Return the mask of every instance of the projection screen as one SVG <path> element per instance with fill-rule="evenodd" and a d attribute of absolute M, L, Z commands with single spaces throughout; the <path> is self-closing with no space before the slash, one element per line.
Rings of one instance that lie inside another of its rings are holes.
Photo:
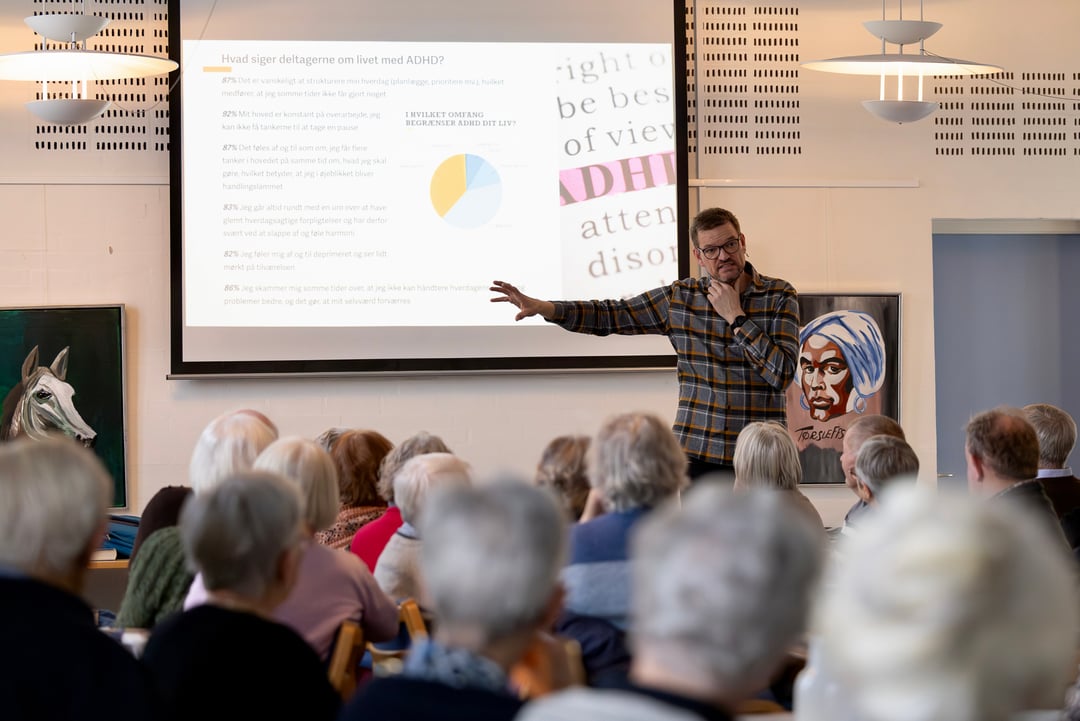
<path fill-rule="evenodd" d="M 509 280 L 530 295 L 551 300 L 620 298 L 687 276 L 686 85 L 684 4 L 652 0 L 588 0 L 524 3 L 501 0 L 335 0 L 314 4 L 275 0 L 169 0 L 170 55 L 180 63 L 179 81 L 171 93 L 172 376 L 320 373 L 422 372 L 674 367 L 672 348 L 664 336 L 591 336 L 567 332 L 536 317 L 515 323 L 512 305 L 491 302 L 491 280 Z"/>

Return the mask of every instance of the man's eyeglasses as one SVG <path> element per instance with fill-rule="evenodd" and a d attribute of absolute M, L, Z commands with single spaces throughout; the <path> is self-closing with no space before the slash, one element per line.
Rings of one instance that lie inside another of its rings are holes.
<path fill-rule="evenodd" d="M 715 245 L 699 248 L 701 255 L 707 259 L 712 260 L 718 258 L 721 250 L 729 256 L 734 254 L 740 248 L 740 238 L 733 238 L 720 245 Z"/>

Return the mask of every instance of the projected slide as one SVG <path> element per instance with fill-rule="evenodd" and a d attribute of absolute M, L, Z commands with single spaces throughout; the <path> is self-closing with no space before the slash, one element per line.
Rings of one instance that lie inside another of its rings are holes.
<path fill-rule="evenodd" d="M 460 154 L 448 158 L 436 169 L 431 182 L 431 199 L 436 212 L 454 227 L 468 229 L 482 226 L 492 219 L 498 211 L 502 194 L 502 188 L 498 172 L 489 162 L 479 156 L 468 154 Z"/>
<path fill-rule="evenodd" d="M 627 296 L 677 279 L 676 173 L 670 46 L 662 44 L 503 43 L 187 40 L 183 44 L 184 321 L 188 327 L 313 328 L 491 327 L 516 325 L 506 305 L 489 303 L 491 279 L 508 279 L 539 298 L 595 298 Z M 535 317 L 517 325 L 545 325 Z"/>

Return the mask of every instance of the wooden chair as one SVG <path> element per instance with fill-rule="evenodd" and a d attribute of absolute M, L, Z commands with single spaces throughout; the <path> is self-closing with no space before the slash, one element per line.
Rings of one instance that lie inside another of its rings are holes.
<path fill-rule="evenodd" d="M 427 638 L 429 634 L 427 624 L 423 616 L 418 603 L 415 599 L 406 599 L 399 604 L 399 616 L 400 622 L 405 624 L 410 638 L 413 642 L 419 639 Z"/>
<path fill-rule="evenodd" d="M 511 683 L 522 699 L 534 699 L 574 685 L 584 685 L 586 676 L 580 646 L 577 641 L 571 638 L 556 636 L 546 633 L 538 633 L 532 644 L 520 660 L 511 668 L 510 675 Z"/>
<path fill-rule="evenodd" d="M 340 626 L 328 668 L 328 672 L 330 683 L 338 692 L 344 701 L 349 700 L 358 687 L 358 669 L 366 647 L 363 631 L 359 624 L 350 620 L 345 620 Z"/>
<path fill-rule="evenodd" d="M 399 603 L 399 624 L 404 625 L 408 638 L 408 646 L 396 649 L 381 649 L 371 643 L 367 643 L 367 649 L 371 656 L 373 672 L 380 676 L 394 675 L 399 672 L 410 647 L 419 640 L 427 638 L 429 634 L 428 627 L 417 601 L 410 598 Z"/>

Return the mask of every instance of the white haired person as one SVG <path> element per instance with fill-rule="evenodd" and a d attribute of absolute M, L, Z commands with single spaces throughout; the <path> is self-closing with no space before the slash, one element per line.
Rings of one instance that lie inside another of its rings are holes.
<path fill-rule="evenodd" d="M 1022 710 L 1061 709 L 1070 673 L 1074 674 L 1080 607 L 1076 577 L 1069 554 L 1037 518 L 1000 504 L 974 502 L 962 495 L 903 485 L 888 490 L 874 514 L 849 541 L 845 562 L 834 567 L 835 575 L 817 604 L 814 625 L 821 642 L 822 656 L 844 704 L 860 721 L 1006 721 Z"/>
<path fill-rule="evenodd" d="M 0 615 L 0 645 L 5 651 L 0 662 L 0 716 L 11 721 L 46 719 L 102 719 L 116 717 L 134 720 L 157 718 L 157 699 L 139 663 L 123 646 L 97 629 L 92 610 L 81 597 L 90 556 L 104 536 L 113 482 L 95 455 L 67 436 L 41 440 L 19 439 L 0 445 L 0 597 L 4 614 Z"/>
<path fill-rule="evenodd" d="M 787 501 L 810 521 L 813 526 L 821 529 L 821 541 L 825 540 L 823 520 L 811 501 L 798 488 L 803 476 L 797 448 L 786 428 L 772 421 L 750 423 L 740 432 L 736 442 L 733 461 L 735 472 L 734 490 L 743 491 L 754 488 L 779 491 Z"/>
<path fill-rule="evenodd" d="M 336 518 L 339 505 L 337 471 L 332 457 L 315 441 L 297 437 L 286 437 L 273 442 L 254 461 L 253 469 L 277 473 L 296 485 L 301 494 L 304 538 L 297 581 L 289 595 L 274 611 L 272 618 L 289 626 L 306 639 L 324 661 L 328 659 L 337 631 L 343 621 L 351 620 L 360 624 L 367 640 L 378 642 L 392 639 L 398 632 L 398 610 L 396 604 L 384 594 L 364 564 L 352 554 L 337 551 L 314 540 L 315 533 L 330 526 Z M 206 602 L 207 592 L 201 576 L 196 576 L 185 602 L 185 609 Z"/>
<path fill-rule="evenodd" d="M 212 490 L 196 494 L 181 513 L 180 531 L 187 556 L 204 581 L 208 595 L 207 602 L 157 624 L 142 656 L 174 720 L 233 721 L 237 718 L 334 720 L 341 703 L 316 652 L 292 629 L 271 619 L 276 607 L 287 597 L 296 581 L 304 537 L 301 496 L 295 484 L 268 472 L 250 471 L 228 477 Z"/>
<path fill-rule="evenodd" d="M 515 717 L 522 703 L 509 686 L 508 670 L 522 657 L 540 630 L 548 628 L 563 599 L 557 576 L 565 555 L 565 519 L 552 494 L 520 481 L 492 482 L 482 487 L 445 487 L 433 492 L 418 522 L 424 541 L 421 553 L 421 569 L 430 601 L 439 622 L 433 639 L 416 644 L 407 656 L 401 675 L 374 679 L 364 687 L 342 713 L 341 721 L 364 721 L 372 719 L 507 721 Z"/>
<path fill-rule="evenodd" d="M 627 627 L 630 607 L 630 569 L 629 540 L 632 529 L 655 507 L 676 496 L 688 483 L 686 457 L 670 427 L 653 414 L 633 412 L 611 417 L 599 430 L 589 449 L 589 480 L 593 494 L 598 496 L 607 512 L 571 527 L 569 559 L 561 577 L 567 591 L 566 606 L 554 629 L 560 634 L 574 638 L 581 646 L 584 665 L 590 683 L 619 682 L 629 662 L 623 636 Z"/>
<path fill-rule="evenodd" d="M 193 576 L 185 562 L 179 531 L 176 525 L 167 525 L 149 534 L 141 545 L 138 555 L 131 563 L 130 574 L 116 622 L 119 627 L 150 628 L 167 616 L 181 610 Z M 193 450 L 189 467 L 189 481 L 196 495 L 213 488 L 230 475 L 250 468 L 258 454 L 278 437 L 277 427 L 262 413 L 247 408 L 223 413 L 212 420 L 202 431 Z M 159 494 L 162 502 L 168 502 L 164 488 Z M 177 508 L 188 501 L 186 497 L 177 504 Z M 155 504 L 156 495 L 149 504 Z"/>
<path fill-rule="evenodd" d="M 450 453 L 426 453 L 414 457 L 403 465 L 393 478 L 394 498 L 401 515 L 403 522 L 385 546 L 374 569 L 374 577 L 387 596 L 397 601 L 413 598 L 425 609 L 429 606 L 420 588 L 420 556 L 423 545 L 422 536 L 416 525 L 430 491 L 445 486 L 467 486 L 472 484 L 471 469 L 465 461 Z"/>
<path fill-rule="evenodd" d="M 869 437 L 861 446 L 856 459 L 855 475 L 857 484 L 856 491 L 860 498 L 872 506 L 876 506 L 880 495 L 889 487 L 896 483 L 916 483 L 919 469 L 919 460 L 913 449 L 905 440 L 886 435 Z"/>
<path fill-rule="evenodd" d="M 718 484 L 697 485 L 685 495 L 681 507 L 673 502 L 644 521 L 633 536 L 633 592 L 630 634 L 633 656 L 628 683 L 621 688 L 566 690 L 531 702 L 519 717 L 520 721 L 709 721 L 734 718 L 739 705 L 763 691 L 788 656 L 789 649 L 802 639 L 811 597 L 823 563 L 823 548 L 816 541 L 819 531 L 778 494 L 754 488 L 741 493 Z"/>

